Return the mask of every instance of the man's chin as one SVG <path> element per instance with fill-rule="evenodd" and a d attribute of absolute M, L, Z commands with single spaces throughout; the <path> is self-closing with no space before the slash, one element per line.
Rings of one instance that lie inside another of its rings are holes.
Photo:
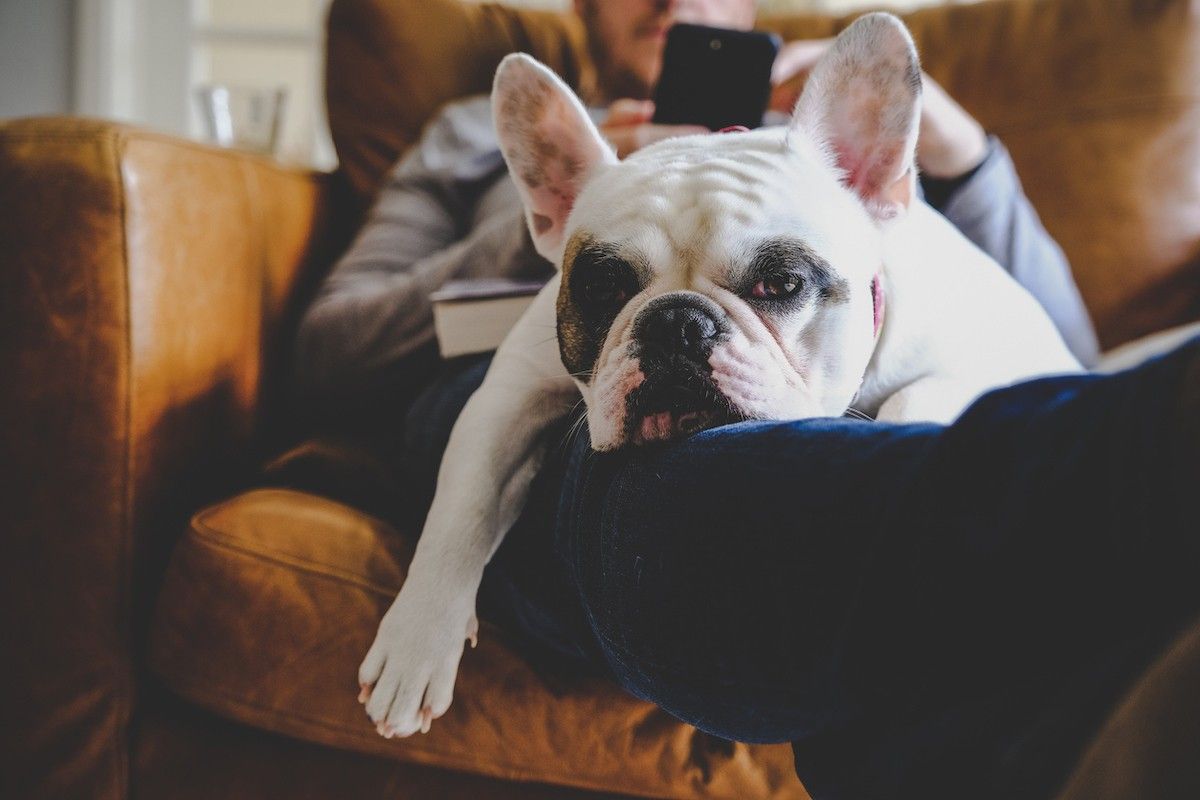
<path fill-rule="evenodd" d="M 654 88 L 661 70 L 661 54 L 647 54 L 635 59 L 636 63 L 611 64 L 609 73 L 602 82 L 604 86 L 604 94 L 610 101 L 625 98 L 639 100 L 653 100 Z M 658 46 L 651 43 L 647 43 L 652 45 L 651 49 L 658 51 Z"/>

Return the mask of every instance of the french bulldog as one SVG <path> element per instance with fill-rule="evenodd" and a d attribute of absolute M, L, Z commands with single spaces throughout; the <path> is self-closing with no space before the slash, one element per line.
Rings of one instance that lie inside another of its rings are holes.
<path fill-rule="evenodd" d="M 551 71 L 523 53 L 505 57 L 494 78 L 493 115 L 501 149 L 522 199 L 533 244 L 559 270 L 499 348 L 484 381 L 457 419 L 440 470 L 436 495 L 407 577 L 360 668 L 361 699 L 381 735 L 423 733 L 449 707 L 464 640 L 476 641 L 475 598 L 485 566 L 519 513 L 546 446 L 543 434 L 583 397 L 593 449 L 601 451 L 668 439 L 736 420 L 840 416 L 851 410 L 887 421 L 950 421 L 985 390 L 1042 374 L 1076 371 L 1080 368 L 1035 300 L 916 195 L 915 149 L 920 112 L 921 72 L 912 39 L 898 18 L 880 13 L 863 16 L 845 30 L 816 65 L 788 126 L 668 139 L 618 161 L 571 90 Z"/>

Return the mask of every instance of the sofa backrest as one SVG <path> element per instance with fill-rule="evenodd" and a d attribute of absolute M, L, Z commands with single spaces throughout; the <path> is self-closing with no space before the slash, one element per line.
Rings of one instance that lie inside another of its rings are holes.
<path fill-rule="evenodd" d="M 1200 318 L 1200 6 L 1193 0 L 990 0 L 974 4 L 931 7 L 902 15 L 914 35 L 927 71 L 1009 147 L 1032 202 L 1067 255 L 1104 345 L 1109 348 L 1145 333 Z M 343 170 L 364 202 L 373 195 L 389 166 L 418 136 L 423 125 L 442 104 L 459 96 L 487 91 L 496 65 L 507 51 L 530 51 L 577 86 L 589 79 L 584 36 L 573 16 L 524 11 L 454 0 L 334 0 L 329 19 L 327 90 L 330 122 Z M 849 23 L 854 16 L 795 15 L 760 20 L 760 25 L 792 39 L 831 36 Z"/>
<path fill-rule="evenodd" d="M 455 0 L 333 0 L 327 22 L 326 96 L 328 117 L 342 172 L 362 201 L 370 201 L 388 169 L 407 148 L 417 141 L 426 122 L 449 100 L 490 91 L 493 74 L 500 60 L 510 52 L 525 51 L 540 59 L 576 87 L 590 78 L 582 25 L 573 15 L 514 9 L 491 3 L 480 4 Z"/>

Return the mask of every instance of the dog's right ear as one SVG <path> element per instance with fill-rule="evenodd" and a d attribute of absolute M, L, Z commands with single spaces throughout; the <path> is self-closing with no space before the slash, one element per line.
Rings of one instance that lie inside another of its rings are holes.
<path fill-rule="evenodd" d="M 526 217 L 534 244 L 539 253 L 558 266 L 565 243 L 565 223 L 577 197 L 597 165 L 617 162 L 616 157 L 571 89 L 549 69 L 528 55 L 518 53 L 505 56 L 496 73 L 492 95 L 492 113 L 502 152 L 525 206 Z"/>
<path fill-rule="evenodd" d="M 902 22 L 892 15 L 878 12 L 862 16 L 845 29 L 816 64 L 794 111 L 792 127 L 802 129 L 827 152 L 841 174 L 843 184 L 856 193 L 876 220 L 892 219 L 907 210 L 916 195 L 915 151 L 920 116 L 922 81 L 918 57 L 911 36 Z"/>

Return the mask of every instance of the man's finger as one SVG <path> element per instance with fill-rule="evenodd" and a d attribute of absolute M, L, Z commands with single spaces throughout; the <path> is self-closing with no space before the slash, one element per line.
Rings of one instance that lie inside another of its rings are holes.
<path fill-rule="evenodd" d="M 768 108 L 774 111 L 787 114 L 792 113 L 803 89 L 805 76 L 774 86 L 769 99 Z"/>
<path fill-rule="evenodd" d="M 605 121 L 605 125 L 633 125 L 648 122 L 653 116 L 655 108 L 653 101 L 624 98 L 616 101 L 609 106 L 608 115 Z"/>

